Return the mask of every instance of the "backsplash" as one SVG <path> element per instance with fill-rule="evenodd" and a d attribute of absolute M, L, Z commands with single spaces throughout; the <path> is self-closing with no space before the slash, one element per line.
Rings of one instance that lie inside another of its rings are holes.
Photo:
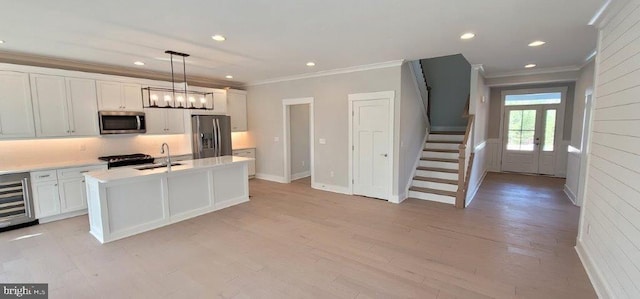
<path fill-rule="evenodd" d="M 95 159 L 100 156 L 135 153 L 140 152 L 156 156 L 160 156 L 160 147 L 163 142 L 167 142 L 170 146 L 172 155 L 191 154 L 191 148 L 189 135 L 153 135 L 147 136 L 141 135 L 113 136 L 78 138 L 37 139 L 0 141 L 0 169 L 7 167 L 47 163 L 88 160 Z"/>

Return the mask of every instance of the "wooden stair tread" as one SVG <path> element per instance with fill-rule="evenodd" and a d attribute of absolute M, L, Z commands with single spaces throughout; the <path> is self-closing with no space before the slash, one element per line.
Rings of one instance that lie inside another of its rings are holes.
<path fill-rule="evenodd" d="M 429 134 L 444 135 L 464 135 L 465 133 L 465 131 L 431 131 L 433 132 L 429 132 Z"/>
<path fill-rule="evenodd" d="M 413 179 L 415 180 L 433 182 L 446 184 L 457 185 L 459 181 L 455 180 L 443 179 L 439 178 L 427 177 L 419 176 L 415 176 Z"/>
<path fill-rule="evenodd" d="M 456 192 L 452 191 L 448 191 L 433 189 L 429 188 L 415 187 L 413 186 L 408 189 L 411 191 L 415 191 L 424 193 L 428 193 L 446 196 L 450 196 L 454 197 L 456 196 Z"/>
<path fill-rule="evenodd" d="M 426 167 L 420 166 L 416 168 L 418 169 L 416 170 L 427 171 L 441 172 L 452 173 L 458 173 L 458 170 L 442 168 L 432 167 Z"/>
<path fill-rule="evenodd" d="M 434 152 L 452 153 L 459 153 L 459 150 L 448 149 L 444 149 L 428 148 L 424 148 L 423 151 Z"/>
<path fill-rule="evenodd" d="M 419 160 L 428 161 L 444 162 L 453 163 L 457 163 L 459 162 L 458 159 L 454 159 L 436 158 L 423 157 Z"/>
<path fill-rule="evenodd" d="M 438 143 L 455 144 L 460 144 L 463 142 L 459 141 L 450 141 L 434 140 L 427 140 L 426 143 Z"/>

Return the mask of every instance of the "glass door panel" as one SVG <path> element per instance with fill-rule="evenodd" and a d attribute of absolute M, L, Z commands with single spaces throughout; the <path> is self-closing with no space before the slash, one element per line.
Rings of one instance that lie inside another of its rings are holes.
<path fill-rule="evenodd" d="M 520 151 L 533 151 L 535 148 L 534 140 L 535 136 L 537 110 L 533 109 L 528 110 L 510 110 L 509 115 L 507 147 L 507 150 Z"/>

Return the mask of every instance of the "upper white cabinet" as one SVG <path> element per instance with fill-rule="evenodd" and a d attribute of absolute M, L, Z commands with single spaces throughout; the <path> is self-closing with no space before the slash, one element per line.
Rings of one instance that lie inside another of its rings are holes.
<path fill-rule="evenodd" d="M 144 109 L 146 118 L 147 134 L 181 134 L 185 132 L 184 117 L 184 111 L 181 109 L 150 108 L 149 108 Z"/>
<path fill-rule="evenodd" d="M 108 81 L 97 81 L 97 93 L 99 110 L 110 110 L 139 111 L 143 111 L 142 102 L 142 93 L 140 84 L 124 83 Z"/>
<path fill-rule="evenodd" d="M 0 71 L 0 139 L 34 137 L 35 135 L 32 106 L 29 83 L 29 77 L 27 73 L 14 72 L 10 71 Z"/>
<path fill-rule="evenodd" d="M 247 131 L 247 108 L 246 91 L 237 90 L 229 89 L 227 92 L 227 107 L 228 113 L 231 119 L 231 131 L 234 132 Z"/>
<path fill-rule="evenodd" d="M 228 109 L 226 92 L 223 90 L 219 90 L 215 89 L 217 90 L 213 90 L 213 93 L 214 113 L 221 114 L 226 114 Z"/>
<path fill-rule="evenodd" d="M 64 136 L 87 136 L 98 135 L 98 126 L 95 81 L 87 79 L 67 78 L 59 76 L 31 74 L 31 91 L 35 118 L 36 135 L 45 137 Z"/>

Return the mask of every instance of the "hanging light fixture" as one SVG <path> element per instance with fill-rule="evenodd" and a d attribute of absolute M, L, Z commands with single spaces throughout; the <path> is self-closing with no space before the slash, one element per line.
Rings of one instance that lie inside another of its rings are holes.
<path fill-rule="evenodd" d="M 213 92 L 201 92 L 188 90 L 188 86 L 186 78 L 186 66 L 185 59 L 189 54 L 168 50 L 164 52 L 170 55 L 172 86 L 171 88 L 148 87 L 142 88 L 143 100 L 143 108 L 162 108 L 185 109 L 196 109 L 213 110 Z M 182 57 L 183 71 L 183 83 L 178 83 L 180 88 L 176 88 L 176 84 L 174 70 L 174 55 Z"/>

